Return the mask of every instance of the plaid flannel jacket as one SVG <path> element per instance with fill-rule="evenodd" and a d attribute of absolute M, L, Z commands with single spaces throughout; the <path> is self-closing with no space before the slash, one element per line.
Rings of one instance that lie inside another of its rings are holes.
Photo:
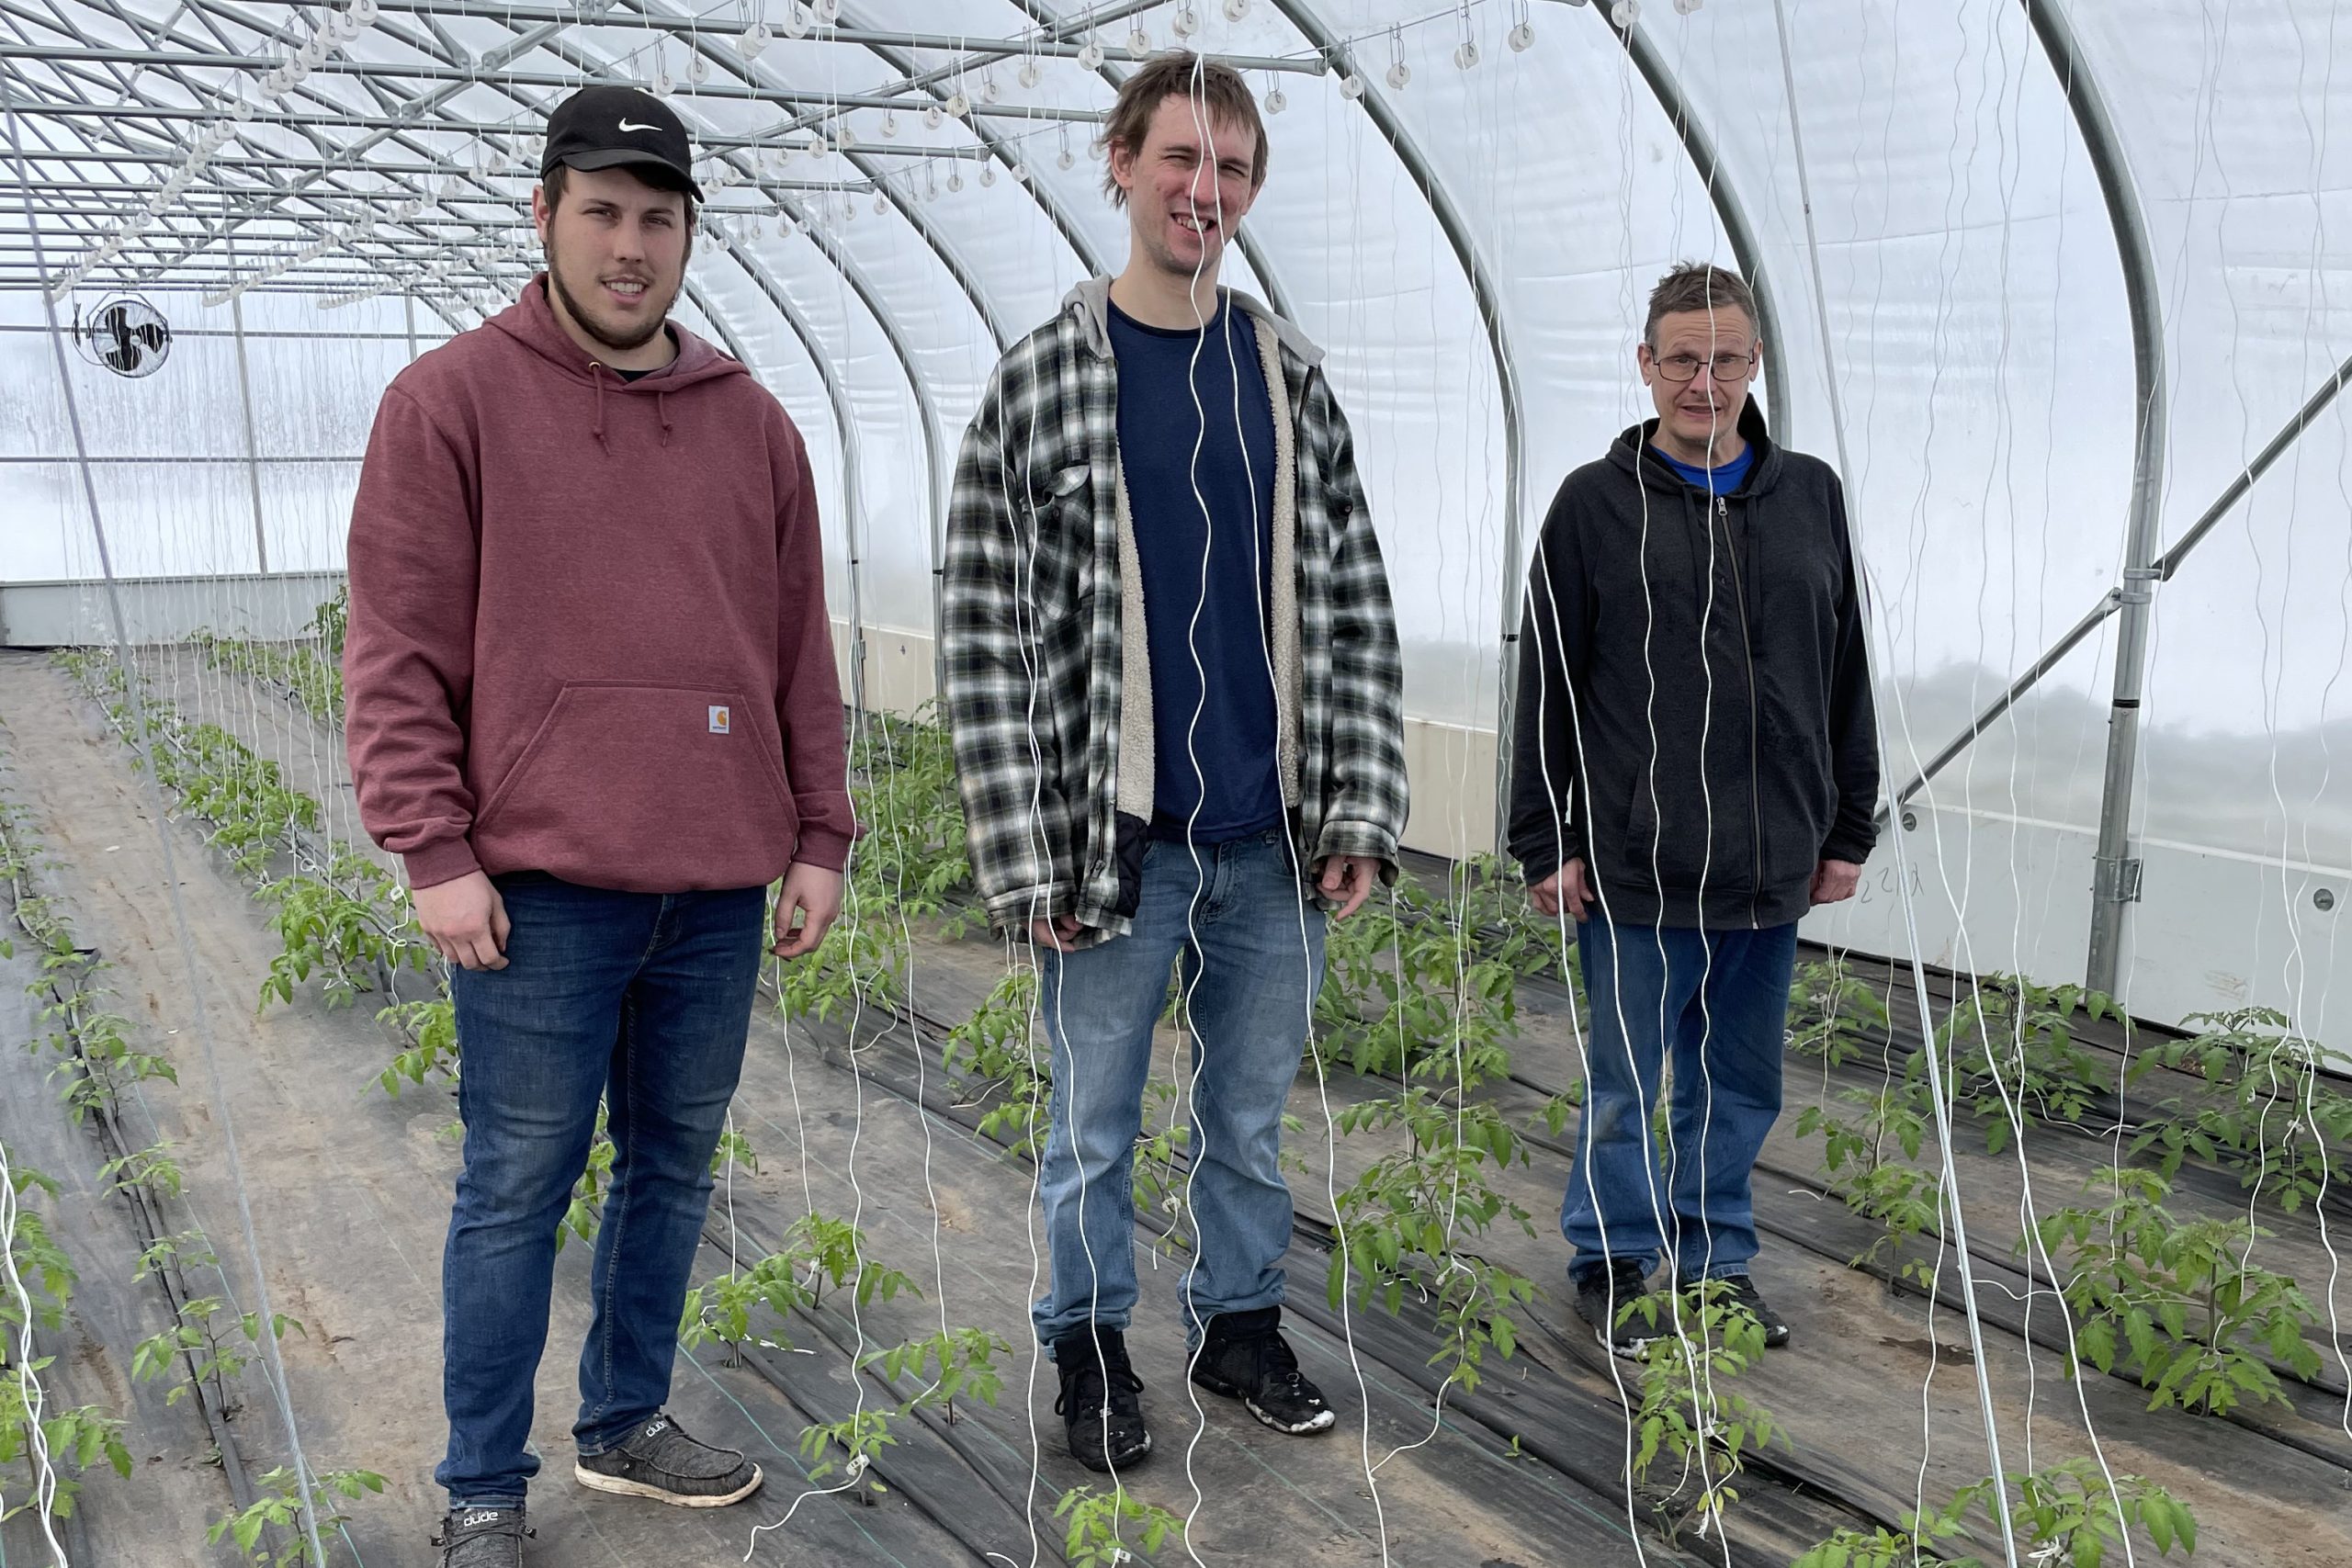
<path fill-rule="evenodd" d="M 993 927 L 1023 934 L 1032 919 L 1075 915 L 1084 944 L 1127 931 L 1136 905 L 1152 758 L 1121 758 L 1122 717 L 1136 713 L 1135 681 L 1148 694 L 1137 584 L 1117 445 L 1117 378 L 1107 332 L 1108 280 L 1096 278 L 1073 289 L 1059 315 L 1009 350 L 990 379 L 959 452 L 946 533 L 943 626 L 946 715 L 958 769 L 972 868 Z M 1277 628 L 1277 681 L 1296 732 L 1296 758 L 1284 757 L 1284 791 L 1302 870 L 1339 853 L 1375 858 L 1392 881 L 1409 799 L 1402 744 L 1402 666 L 1385 575 L 1354 460 L 1351 433 L 1311 342 L 1257 301 L 1227 292 L 1258 326 L 1285 462 L 1278 465 L 1275 533 L 1289 524 L 1290 592 L 1277 585 L 1276 605 L 1295 605 L 1295 638 Z"/>

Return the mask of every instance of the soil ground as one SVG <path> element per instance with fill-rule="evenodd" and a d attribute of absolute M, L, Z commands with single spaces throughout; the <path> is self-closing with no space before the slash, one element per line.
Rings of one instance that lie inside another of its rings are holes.
<path fill-rule="evenodd" d="M 573 1357 L 587 1323 L 585 1247 L 561 1252 L 534 1435 L 547 1465 L 530 1498 L 538 1563 L 865 1562 L 1060 1564 L 1053 1500 L 1091 1476 L 1062 1453 L 1053 1381 L 1025 1327 L 1041 1266 L 1030 1167 L 979 1134 L 941 1071 L 939 1026 L 965 1016 L 1004 967 L 992 943 L 916 933 L 913 1028 L 888 1019 L 788 1021 L 769 1002 L 756 1013 L 735 1116 L 760 1165 L 733 1170 L 714 1204 L 701 1276 L 763 1251 L 803 1213 L 855 1218 L 876 1254 L 922 1289 L 855 1314 L 829 1303 L 782 1348 L 731 1359 L 718 1345 L 682 1351 L 672 1409 L 692 1431 L 753 1453 L 770 1477 L 758 1498 L 718 1514 L 669 1510 L 584 1492 L 570 1479 Z M 187 1179 L 176 1223 L 206 1232 L 225 1267 L 196 1286 L 254 1304 L 236 1195 L 248 1195 L 271 1305 L 304 1324 L 283 1347 L 289 1394 L 311 1464 L 380 1471 L 388 1490 L 354 1506 L 334 1561 L 425 1565 L 438 1509 L 440 1247 L 458 1157 L 452 1096 L 435 1085 L 390 1098 L 373 1081 L 397 1046 L 367 1007 L 330 1010 L 312 994 L 255 1010 L 277 939 L 261 905 L 187 820 L 155 821 L 152 790 L 96 705 L 48 661 L 0 654 L 0 788 L 48 853 L 41 882 L 60 897 L 140 1042 L 176 1064 L 179 1084 L 150 1083 L 126 1115 L 139 1134 L 171 1141 Z M 1486 1254 L 1538 1281 L 1532 1331 L 1480 1393 L 1431 1410 L 1429 1334 L 1372 1307 L 1333 1315 L 1323 1303 L 1331 1190 L 1384 1151 L 1376 1137 L 1341 1137 L 1329 1168 L 1324 1101 L 1310 1074 L 1298 1087 L 1292 1331 L 1306 1366 L 1346 1412 L 1332 1438 L 1285 1439 L 1184 1383 L 1175 1258 L 1137 1241 L 1145 1298 L 1132 1337 L 1160 1449 L 1129 1481 L 1137 1495 L 1192 1517 L 1191 1550 L 1203 1563 L 1581 1564 L 1722 1562 L 1717 1543 L 1629 1534 L 1621 1376 L 1572 1314 L 1555 1217 L 1567 1172 L 1564 1141 L 1540 1140 L 1503 1182 L 1535 1230 L 1498 1225 Z M 1962 1315 L 1847 1268 L 1855 1233 L 1790 1130 L 1805 1068 L 1758 1179 L 1758 1283 L 1795 1323 L 1795 1340 L 1742 1382 L 1789 1431 L 1740 1506 L 1733 1562 L 1775 1567 L 1838 1524 L 1893 1516 L 1986 1473 L 1977 1382 Z M 2073 1201 L 2105 1146 L 2054 1130 L 2018 1158 L 1959 1152 L 1981 1266 L 1988 1387 L 2005 1435 L 2033 1434 L 2035 1464 L 2086 1451 L 2086 1414 L 2111 1469 L 2162 1482 L 2199 1515 L 2199 1564 L 2327 1568 L 2352 1562 L 2352 1453 L 2339 1364 L 2246 1423 L 2147 1412 L 2136 1384 L 2108 1377 L 2069 1384 L 2043 1337 L 2057 1320 L 2045 1296 L 2026 1323 L 2013 1245 L 2024 1171 L 2042 1211 Z M 232 1562 L 202 1538 L 231 1495 L 195 1410 L 130 1377 L 130 1347 L 168 1316 L 153 1285 L 131 1281 L 138 1240 L 96 1177 L 105 1152 L 65 1117 L 42 1060 L 0 1052 L 0 1140 L 62 1182 L 53 1224 L 83 1275 L 72 1319 L 48 1337 L 54 1397 L 128 1413 L 138 1471 L 87 1483 L 81 1561 L 163 1565 Z M 889 1396 L 852 1358 L 943 1324 L 987 1327 L 1011 1342 L 1002 1399 L 905 1432 L 876 1467 L 890 1490 L 871 1505 L 810 1492 L 799 1432 Z M 157 684 L 288 767 L 290 781 L 328 799 L 329 826 L 356 843 L 339 745 L 271 693 L 200 671 L 186 656 L 154 664 Z M 2312 1218 L 2269 1215 L 2265 1257 L 2319 1301 L 2332 1286 L 2325 1242 Z M 1576 1077 L 1565 1019 L 1532 987 L 1517 1061 L 1533 1086 Z M 284 1461 L 283 1427 L 252 1373 L 248 1406 L 231 1426 L 249 1470 Z M 0 976 L 0 1024 L 12 1041 L 45 1032 L 21 994 L 31 960 L 21 949 Z M 0 1563 L 49 1562 L 37 1530 L 23 1517 L 0 1529 Z M 1522 1127 L 1542 1096 L 1524 1084 L 1496 1091 Z M 1382 1087 L 1335 1076 L 1333 1112 Z M 2335 1279 L 2337 1317 L 2352 1317 L 2352 1281 Z M 2225 1180 L 2197 1200 L 2228 1211 Z"/>

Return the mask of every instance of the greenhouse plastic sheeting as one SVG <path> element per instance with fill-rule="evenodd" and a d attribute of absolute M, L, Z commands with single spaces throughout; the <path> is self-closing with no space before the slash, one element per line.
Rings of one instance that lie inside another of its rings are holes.
<path fill-rule="evenodd" d="M 2177 541 L 2352 351 L 2352 27 L 2327 0 L 2103 5 L 2050 0 L 1707 0 L 1701 6 L 1288 0 L 1148 8 L 1099 27 L 1106 67 L 1014 54 L 940 82 L 995 111 L 930 127 L 919 112 L 810 110 L 956 61 L 947 48 L 786 37 L 786 5 L 741 0 L 693 15 L 644 0 L 556 26 L 457 0 L 385 0 L 379 23 L 343 51 L 418 110 L 404 128 L 334 132 L 356 155 L 441 160 L 464 181 L 521 200 L 527 175 L 484 168 L 481 139 L 447 122 L 531 129 L 569 82 L 677 80 L 676 107 L 701 135 L 773 141 L 781 127 L 822 123 L 834 146 L 783 163 L 754 147 L 748 167 L 832 191 L 715 189 L 684 313 L 752 364 L 807 432 L 825 507 L 832 604 L 927 662 L 937 533 L 956 445 L 999 353 L 1126 248 L 1087 122 L 1051 116 L 1105 107 L 1133 27 L 1218 53 L 1324 66 L 1249 75 L 1269 110 L 1272 175 L 1227 280 L 1272 299 L 1328 350 L 1396 590 L 1411 713 L 1452 759 L 1422 795 L 1457 849 L 1487 834 L 1502 650 L 1526 554 L 1556 484 L 1647 406 L 1631 365 L 1646 289 L 1677 259 L 1749 265 L 1771 310 L 1770 372 L 1759 389 L 1781 438 L 1840 464 L 1872 589 L 1890 784 L 1900 784 L 2120 581 L 2138 444 L 2158 450 L 2159 548 Z M 2346 684 L 2347 415 L 2330 406 L 2156 593 L 2134 828 L 2171 850 L 2352 883 L 2352 798 L 2330 763 Z M 254 529 L 228 316 L 153 279 L 181 337 L 164 373 L 131 383 L 75 364 L 94 455 L 215 460 L 168 484 L 133 465 L 103 480 L 122 569 L 187 574 L 250 569 Z M 2014 862 L 2020 825 L 2056 834 L 2051 896 L 2021 888 L 2007 962 L 2069 969 L 2098 816 L 2115 626 L 2110 619 L 1917 798 L 1939 844 L 1983 827 Z M 260 457 L 356 458 L 377 392 L 401 362 L 496 302 L 442 289 L 412 314 L 395 293 L 328 313 L 300 293 L 254 292 L 243 302 Z M 0 292 L 0 581 L 90 574 L 67 434 L 29 290 Z M 840 27 L 990 43 L 1080 17 L 990 0 L 854 0 Z M 346 465 L 263 466 L 264 515 L 294 566 L 329 565 Z M 77 28 L 21 24 L 31 45 L 220 50 L 222 39 L 150 1 L 60 6 Z M 11 86 L 34 146 L 112 145 L 97 120 L 42 112 L 97 89 L 20 53 Z M 2135 414 L 2132 284 L 2156 301 L 2166 405 L 2144 431 Z M 382 116 L 360 74 L 319 73 L 296 94 L 305 115 Z M 260 54 L 287 7 L 209 6 L 234 45 Z M 153 103 L 184 105 L 226 73 L 148 70 L 133 87 Z M 249 224 L 242 255 L 276 256 L 316 230 Z M 8 209 L 8 277 L 31 282 L 22 211 Z M 88 221 L 45 229 L 52 265 L 81 253 Z M 2113 141 L 2095 146 L 2070 87 L 2102 100 Z M 730 39 L 761 16 L 779 33 L 750 62 Z M 2119 239 L 2119 211 L 2145 227 L 2144 269 Z M 2135 970 L 2161 987 L 2180 956 L 2138 953 Z M 260 116 L 243 130 L 255 146 L 297 144 Z M 472 61 L 475 82 L 400 74 Z M 322 321 L 370 338 L 304 343 Z M 236 258 L 211 245 L 201 265 L 233 276 Z M 149 178 L 88 164 L 74 178 Z"/>

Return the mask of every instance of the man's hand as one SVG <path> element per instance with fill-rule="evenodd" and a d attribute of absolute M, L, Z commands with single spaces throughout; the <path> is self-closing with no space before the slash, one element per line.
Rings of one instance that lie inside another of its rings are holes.
<path fill-rule="evenodd" d="M 1569 859 L 1555 874 L 1529 888 L 1531 902 L 1538 912 L 1548 917 L 1557 917 L 1565 909 L 1570 920 L 1584 920 L 1592 896 L 1588 879 L 1585 861 L 1581 857 Z"/>
<path fill-rule="evenodd" d="M 797 958 L 817 950 L 839 915 L 842 900 L 843 873 L 797 862 L 788 866 L 776 904 L 775 955 L 786 959 Z"/>
<path fill-rule="evenodd" d="M 1818 863 L 1811 886 L 1811 903 L 1815 906 L 1843 901 L 1855 896 L 1862 867 L 1859 864 L 1843 861 L 1824 859 Z"/>
<path fill-rule="evenodd" d="M 452 965 L 476 971 L 503 969 L 509 964 L 504 954 L 511 926 L 500 894 L 486 874 L 479 870 L 459 878 L 413 891 L 412 898 L 418 923 L 435 951 Z"/>
<path fill-rule="evenodd" d="M 1342 921 L 1359 909 L 1379 880 L 1381 862 L 1374 857 L 1343 854 L 1328 857 L 1320 869 L 1317 886 L 1323 896 L 1340 904 L 1330 917 Z"/>
<path fill-rule="evenodd" d="M 1074 942 L 1081 927 L 1075 916 L 1066 915 L 1054 919 L 1040 919 L 1030 921 L 1030 938 L 1036 946 L 1067 954 L 1074 951 Z"/>

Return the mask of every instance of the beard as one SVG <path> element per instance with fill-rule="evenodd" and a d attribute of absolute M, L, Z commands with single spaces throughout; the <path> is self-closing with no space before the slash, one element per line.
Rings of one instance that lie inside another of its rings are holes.
<path fill-rule="evenodd" d="M 568 285 L 558 248 L 551 233 L 544 247 L 549 285 L 573 321 L 604 347 L 619 352 L 630 352 L 650 342 L 665 328 L 669 307 L 674 300 L 677 286 L 672 283 L 668 295 L 659 299 L 660 310 L 649 312 L 645 321 L 625 325 L 612 321 L 588 308 Z M 650 283 L 648 291 L 650 297 L 656 291 Z"/>

